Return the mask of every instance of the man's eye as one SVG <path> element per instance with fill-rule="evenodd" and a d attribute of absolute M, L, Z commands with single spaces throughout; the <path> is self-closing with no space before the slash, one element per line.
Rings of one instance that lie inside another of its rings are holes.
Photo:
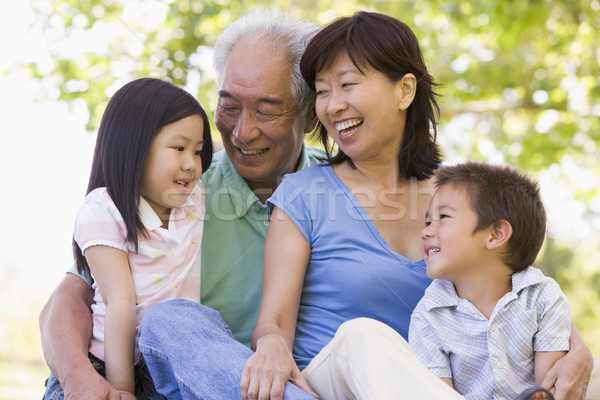
<path fill-rule="evenodd" d="M 225 106 L 221 105 L 220 107 L 222 111 L 228 114 L 235 114 L 239 113 L 239 107 L 233 106 Z"/>

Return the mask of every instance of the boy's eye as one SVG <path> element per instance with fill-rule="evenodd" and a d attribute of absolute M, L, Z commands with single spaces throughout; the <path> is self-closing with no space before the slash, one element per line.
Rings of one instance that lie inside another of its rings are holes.
<path fill-rule="evenodd" d="M 427 227 L 431 225 L 431 221 L 426 221 L 425 224 L 426 228 Z"/>
<path fill-rule="evenodd" d="M 441 214 L 440 217 L 440 219 L 443 219 L 449 217 L 449 216 L 445 214 Z"/>

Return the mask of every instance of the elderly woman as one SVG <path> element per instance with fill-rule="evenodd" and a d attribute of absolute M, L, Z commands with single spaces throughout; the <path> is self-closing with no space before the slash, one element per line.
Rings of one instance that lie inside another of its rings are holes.
<path fill-rule="evenodd" d="M 408 26 L 393 18 L 378 13 L 360 12 L 353 16 L 339 19 L 327 26 L 311 40 L 301 62 L 302 75 L 316 93 L 316 113 L 320 122 L 319 137 L 330 155 L 326 163 L 286 176 L 268 203 L 271 218 L 266 241 L 261 308 L 253 339 L 254 354 L 247 362 L 241 379 L 242 398 L 281 399 L 285 382 L 289 380 L 308 392 L 327 399 L 461 398 L 417 361 L 406 343 L 410 314 L 429 284 L 420 249 L 420 233 L 425 224 L 425 215 L 433 190 L 433 179 L 442 159 L 435 140 L 438 111 L 434 82 L 424 63 L 417 39 Z M 576 335 L 571 357 L 567 356 L 560 372 L 567 381 L 590 352 Z M 333 157 L 330 139 L 336 144 L 337 152 Z M 581 379 L 585 382 L 587 364 Z"/>

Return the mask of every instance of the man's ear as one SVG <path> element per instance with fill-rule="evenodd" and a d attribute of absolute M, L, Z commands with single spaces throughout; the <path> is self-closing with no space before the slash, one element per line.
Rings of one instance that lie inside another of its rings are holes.
<path fill-rule="evenodd" d="M 318 120 L 314 106 L 307 114 L 305 117 L 305 121 L 304 132 L 306 134 L 313 132 L 317 124 Z"/>
<path fill-rule="evenodd" d="M 508 241 L 512 235 L 513 231 L 511 224 L 506 220 L 501 220 L 489 226 L 489 234 L 486 247 L 489 249 L 495 249 L 504 246 Z"/>
<path fill-rule="evenodd" d="M 412 73 L 406 73 L 396 84 L 396 91 L 398 98 L 398 106 L 399 110 L 406 110 L 411 104 L 416 94 L 417 86 L 417 81 L 415 77 Z"/>

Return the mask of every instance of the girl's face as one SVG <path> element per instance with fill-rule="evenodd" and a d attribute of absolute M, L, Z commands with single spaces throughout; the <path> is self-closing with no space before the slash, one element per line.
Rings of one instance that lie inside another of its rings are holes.
<path fill-rule="evenodd" d="M 354 65 L 345 52 L 341 50 L 329 67 L 318 72 L 315 79 L 316 101 L 316 114 L 340 149 L 356 163 L 365 160 L 380 160 L 386 157 L 397 158 L 405 125 L 405 109 L 402 102 L 403 92 L 402 81 L 392 82 L 382 73 L 368 66 L 361 67 L 363 73 Z"/>
<path fill-rule="evenodd" d="M 203 147 L 203 121 L 200 115 L 192 115 L 165 126 L 158 131 L 152 142 L 149 153 L 144 165 L 141 184 L 141 194 L 151 206 L 161 220 L 168 219 L 171 208 L 183 205 L 202 173 L 201 156 L 201 151 Z"/>

